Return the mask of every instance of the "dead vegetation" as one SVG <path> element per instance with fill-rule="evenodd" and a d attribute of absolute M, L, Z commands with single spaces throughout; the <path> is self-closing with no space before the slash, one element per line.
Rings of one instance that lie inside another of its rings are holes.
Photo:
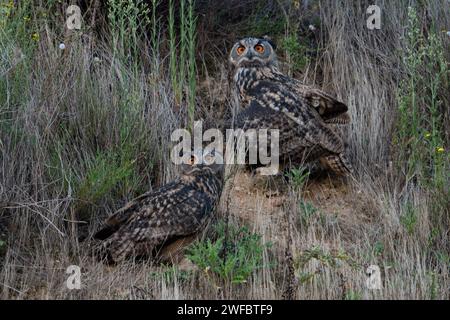
<path fill-rule="evenodd" d="M 365 20 L 368 1 L 350 4 L 343 1 L 198 1 L 195 9 L 198 15 L 195 61 L 187 61 L 196 65 L 195 118 L 220 127 L 222 119 L 236 112 L 229 90 L 226 56 L 232 42 L 239 36 L 269 34 L 279 42 L 283 69 L 308 83 L 324 88 L 349 105 L 353 123 L 345 130 L 357 174 L 346 182 L 329 176 L 303 179 L 299 171 L 285 178 L 262 179 L 240 171 L 228 181 L 217 217 L 235 228 L 246 226 L 251 234 L 260 235 L 262 267 L 254 270 L 249 278 L 237 283 L 221 279 L 208 268 L 156 265 L 150 261 L 128 261 L 113 267 L 100 263 L 91 255 L 90 238 L 104 218 L 136 195 L 170 180 L 176 175 L 176 167 L 169 161 L 170 135 L 175 128 L 189 126 L 190 80 L 180 80 L 183 93 L 176 93 L 170 68 L 170 38 L 166 20 L 170 1 L 161 1 L 157 52 L 150 32 L 142 32 L 139 39 L 115 39 L 107 18 L 108 4 L 86 8 L 86 27 L 80 32 L 66 30 L 64 22 L 64 4 L 32 1 L 0 11 L 0 22 L 8 24 L 0 34 L 0 297 L 4 299 L 336 299 L 450 299 L 450 293 L 450 215 L 448 203 L 449 93 L 448 71 L 442 78 L 433 92 L 414 86 L 417 92 L 399 90 L 412 73 L 405 58 L 411 50 L 425 43 L 408 44 L 409 21 L 408 6 L 415 8 L 419 23 L 417 31 L 428 39 L 431 32 L 437 32 L 448 65 L 449 38 L 443 31 L 450 26 L 450 13 L 447 1 L 380 1 L 383 17 L 381 30 L 368 31 Z M 416 140 L 425 140 L 427 132 L 443 146 L 444 152 L 430 148 L 444 157 L 414 158 L 412 150 L 424 147 L 420 143 L 409 145 L 415 137 L 401 135 L 402 111 L 398 97 L 406 93 L 420 97 L 435 95 L 439 112 L 436 124 L 425 99 L 416 105 L 423 118 Z M 381 272 L 382 290 L 371 290 L 366 287 L 368 265 L 378 265 Z M 69 290 L 66 285 L 68 265 L 81 266 L 81 290 Z M 430 70 L 414 69 L 427 83 L 434 79 Z M 213 223 L 203 238 L 217 238 Z M 131 43 L 139 49 L 121 57 Z M 438 177 L 438 165 L 445 169 Z"/>

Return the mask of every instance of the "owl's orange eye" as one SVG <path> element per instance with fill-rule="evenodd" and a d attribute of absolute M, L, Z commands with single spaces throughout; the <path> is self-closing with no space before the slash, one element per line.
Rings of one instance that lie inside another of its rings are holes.
<path fill-rule="evenodd" d="M 196 157 L 193 155 L 192 154 L 189 160 L 189 164 L 192 165 L 196 164 Z"/>
<path fill-rule="evenodd" d="M 213 156 L 209 155 L 208 155 L 204 157 L 204 160 L 206 164 L 212 164 L 214 161 L 215 160 Z"/>
<path fill-rule="evenodd" d="M 241 45 L 242 46 L 239 46 L 236 50 L 236 51 L 238 55 L 242 55 L 244 53 L 245 49 L 245 47 Z"/>
<path fill-rule="evenodd" d="M 256 52 L 260 53 L 264 53 L 265 50 L 263 46 L 259 44 L 256 44 L 254 48 Z"/>

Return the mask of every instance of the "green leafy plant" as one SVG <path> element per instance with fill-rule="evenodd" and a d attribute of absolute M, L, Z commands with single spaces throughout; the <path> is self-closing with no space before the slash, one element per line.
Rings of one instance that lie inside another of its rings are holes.
<path fill-rule="evenodd" d="M 429 280 L 429 291 L 430 299 L 433 300 L 437 299 L 439 286 L 438 287 L 437 277 L 437 273 L 433 271 L 429 271 L 431 272 L 428 272 Z"/>
<path fill-rule="evenodd" d="M 304 224 L 309 224 L 310 220 L 319 212 L 319 209 L 315 207 L 312 203 L 303 201 L 300 201 L 299 205 L 300 213 L 300 218 Z"/>
<path fill-rule="evenodd" d="M 160 65 L 159 61 L 160 57 L 160 31 L 159 25 L 160 27 L 160 21 L 157 17 L 157 8 L 159 4 L 159 0 L 151 0 L 151 12 L 150 21 L 149 26 L 150 24 L 150 44 L 153 51 L 153 75 L 155 78 L 159 75 Z"/>
<path fill-rule="evenodd" d="M 345 294 L 345 300 L 361 300 L 362 298 L 362 294 L 356 291 L 350 290 Z"/>
<path fill-rule="evenodd" d="M 218 237 L 215 241 L 210 239 L 193 244 L 189 249 L 187 257 L 202 270 L 209 275 L 224 281 L 235 283 L 245 283 L 250 276 L 256 271 L 264 267 L 263 262 L 263 251 L 271 245 L 262 243 L 260 235 L 250 232 L 247 227 L 242 227 L 238 228 L 233 226 L 228 226 L 228 237 L 226 237 L 226 225 L 222 222 L 217 225 L 216 229 Z"/>
<path fill-rule="evenodd" d="M 297 33 L 295 32 L 284 37 L 281 43 L 281 48 L 285 50 L 288 61 L 291 67 L 291 71 L 297 71 L 302 69 L 310 62 L 310 58 L 307 55 L 307 46 L 299 42 Z"/>
<path fill-rule="evenodd" d="M 414 232 L 416 228 L 418 220 L 417 214 L 415 209 L 413 205 L 409 202 L 407 202 L 403 207 L 403 213 L 400 217 L 400 221 L 401 223 L 411 236 Z"/>
<path fill-rule="evenodd" d="M 378 256 L 382 255 L 385 249 L 383 242 L 377 241 L 374 245 L 372 250 L 374 255 L 377 256 Z"/>
<path fill-rule="evenodd" d="M 86 205 L 91 205 L 96 203 L 106 195 L 116 190 L 119 184 L 124 185 L 124 182 L 133 178 L 134 172 L 134 161 L 125 156 L 126 154 L 121 150 L 116 151 L 99 152 L 88 164 L 89 165 L 85 174 L 75 185 L 75 197 L 79 200 L 78 207 L 81 211 Z"/>
<path fill-rule="evenodd" d="M 408 179 L 417 176 L 422 183 L 434 186 L 439 189 L 443 189 L 449 177 L 448 170 L 449 156 L 444 147 L 444 126 L 442 116 L 443 99 L 442 94 L 447 90 L 449 69 L 445 56 L 442 42 L 435 32 L 431 31 L 429 36 L 425 37 L 422 32 L 416 10 L 410 6 L 408 13 L 408 30 L 406 35 L 407 45 L 404 63 L 408 75 L 400 85 L 398 97 L 400 115 L 397 136 L 397 142 L 400 148 L 399 153 L 399 165 Z"/>
<path fill-rule="evenodd" d="M 141 0 L 131 1 L 133 0 L 108 0 L 108 18 L 111 29 L 111 32 L 113 40 L 113 48 L 115 49 L 115 53 L 120 55 L 120 58 L 125 59 L 129 57 L 133 57 L 135 62 L 139 61 L 138 57 L 139 53 L 138 46 L 139 39 L 143 34 L 144 30 L 150 25 L 150 10 L 145 1 Z"/>
<path fill-rule="evenodd" d="M 187 281 L 190 280 L 193 275 L 193 271 L 189 270 L 179 270 L 176 266 L 172 265 L 171 266 L 167 265 L 162 265 L 160 271 L 155 271 L 150 273 L 150 278 L 155 279 L 161 279 L 169 283 L 173 283 L 176 279 L 179 282 Z"/>
<path fill-rule="evenodd" d="M 6 110 L 12 106 L 19 106 L 28 99 L 28 92 L 22 89 L 28 87 L 31 80 L 31 76 L 32 61 L 31 57 L 39 41 L 39 33 L 35 22 L 31 17 L 32 11 L 30 2 L 21 2 L 15 6 L 14 1 L 7 1 L 9 2 L 0 4 L 0 114 L 10 112 L 16 109 Z M 0 126 L 8 122 L 0 121 Z"/>
<path fill-rule="evenodd" d="M 301 167 L 297 169 L 295 168 L 291 169 L 287 174 L 288 177 L 290 182 L 294 187 L 298 189 L 302 187 L 307 182 L 310 172 L 305 168 Z"/>
<path fill-rule="evenodd" d="M 195 55 L 196 47 L 196 18 L 194 15 L 194 0 L 189 0 L 189 6 L 186 21 L 187 26 L 186 37 L 188 56 L 188 80 L 188 105 L 189 125 L 193 127 L 195 112 L 195 107 L 196 85 L 196 74 L 197 72 Z"/>
<path fill-rule="evenodd" d="M 318 271 L 308 272 L 304 270 L 308 263 L 313 260 L 318 261 L 321 265 L 329 268 L 334 269 L 338 268 L 344 263 L 355 269 L 361 266 L 349 255 L 345 251 L 341 250 L 330 252 L 325 251 L 322 247 L 315 246 L 310 249 L 305 250 L 298 255 L 294 262 L 296 276 L 299 280 L 300 283 L 304 283 L 312 279 L 321 272 Z"/>
<path fill-rule="evenodd" d="M 6 25 L 7 21 L 11 14 L 12 10 L 14 7 L 14 2 L 12 1 L 8 1 L 8 2 L 0 4 L 0 25 L 3 29 Z"/>
<path fill-rule="evenodd" d="M 195 110 L 195 101 L 197 76 L 196 57 L 196 40 L 197 36 L 196 27 L 196 23 L 197 19 L 194 12 L 194 0 L 182 0 L 180 3 L 180 19 L 179 36 L 177 37 L 174 2 L 171 0 L 169 2 L 168 30 L 169 34 L 169 71 L 175 98 L 175 103 L 180 104 L 183 100 L 183 93 L 187 98 L 188 127 L 192 128 L 194 120 Z"/>

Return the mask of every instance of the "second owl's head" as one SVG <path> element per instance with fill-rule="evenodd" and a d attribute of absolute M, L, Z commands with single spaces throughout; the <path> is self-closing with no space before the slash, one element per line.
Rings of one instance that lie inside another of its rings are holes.
<path fill-rule="evenodd" d="M 233 47 L 230 53 L 229 58 L 230 63 L 236 68 L 243 67 L 277 67 L 277 57 L 275 52 L 276 46 L 268 37 L 261 38 L 247 37 L 236 42 Z"/>
<path fill-rule="evenodd" d="M 181 172 L 182 176 L 191 176 L 202 175 L 206 173 L 217 175 L 222 175 L 224 168 L 224 162 L 222 153 L 218 151 L 214 150 L 200 150 L 188 153 L 184 155 L 186 157 L 185 162 L 181 166 Z"/>

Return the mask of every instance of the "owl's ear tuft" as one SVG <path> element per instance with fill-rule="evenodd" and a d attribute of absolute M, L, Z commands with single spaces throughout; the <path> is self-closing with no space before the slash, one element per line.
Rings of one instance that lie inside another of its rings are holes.
<path fill-rule="evenodd" d="M 276 50 L 277 46 L 275 42 L 267 35 L 265 35 L 264 34 L 263 39 L 266 41 L 271 45 L 274 50 Z"/>

